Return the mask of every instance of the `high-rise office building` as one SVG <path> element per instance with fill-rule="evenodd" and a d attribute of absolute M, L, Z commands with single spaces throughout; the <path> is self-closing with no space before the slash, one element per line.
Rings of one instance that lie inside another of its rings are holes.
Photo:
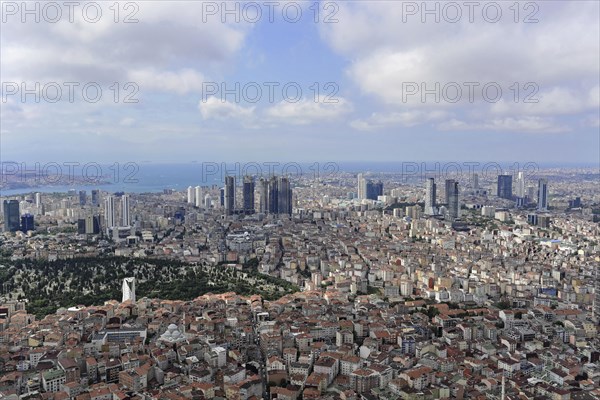
<path fill-rule="evenodd" d="M 523 172 L 519 172 L 517 176 L 516 182 L 515 193 L 516 197 L 520 198 L 524 198 L 526 195 L 526 184 L 524 174 Z"/>
<path fill-rule="evenodd" d="M 24 232 L 31 231 L 35 230 L 34 223 L 34 217 L 31 213 L 26 213 L 21 216 L 21 231 Z"/>
<path fill-rule="evenodd" d="M 377 200 L 378 196 L 382 196 L 383 194 L 383 182 L 379 181 L 375 183 L 370 180 L 368 180 L 366 184 L 366 198 L 372 200 Z"/>
<path fill-rule="evenodd" d="M 281 214 L 285 214 L 292 215 L 292 191 L 290 182 L 288 178 L 284 177 L 280 177 L 278 184 L 278 202 L 277 213 Z"/>
<path fill-rule="evenodd" d="M 569 208 L 580 208 L 582 204 L 581 201 L 581 196 L 580 198 L 579 196 L 572 200 L 569 200 Z"/>
<path fill-rule="evenodd" d="M 596 263 L 595 268 L 594 280 L 595 282 L 595 292 L 593 302 L 593 319 L 597 324 L 600 323 L 600 263 Z"/>
<path fill-rule="evenodd" d="M 81 206 L 85 206 L 87 201 L 87 194 L 85 190 L 80 190 L 79 193 L 79 205 Z"/>
<path fill-rule="evenodd" d="M 259 180 L 258 192 L 259 198 L 259 213 L 267 213 L 269 210 L 269 199 L 268 195 L 269 191 L 269 181 L 263 178 Z"/>
<path fill-rule="evenodd" d="M 512 187 L 512 175 L 499 175 L 497 183 L 497 196 L 501 198 L 512 200 L 513 196 Z"/>
<path fill-rule="evenodd" d="M 220 188 L 219 193 L 219 201 L 220 207 L 224 207 L 225 205 L 225 188 Z"/>
<path fill-rule="evenodd" d="M 444 194 L 445 200 L 444 204 L 449 205 L 450 201 L 451 193 L 453 193 L 454 187 L 454 186 L 456 182 L 454 179 L 446 179 L 445 182 L 445 190 Z"/>
<path fill-rule="evenodd" d="M 202 192 L 202 187 L 200 186 L 196 186 L 195 189 L 195 206 L 199 208 L 203 207 L 202 206 L 203 199 Z"/>
<path fill-rule="evenodd" d="M 479 177 L 477 173 L 473 173 L 472 178 L 472 183 L 474 191 L 479 189 Z"/>
<path fill-rule="evenodd" d="M 426 183 L 425 206 L 424 209 L 425 215 L 429 215 L 431 216 L 436 214 L 436 186 L 434 178 L 427 178 Z"/>
<path fill-rule="evenodd" d="M 91 192 L 91 200 L 92 206 L 100 207 L 100 191 L 97 189 L 93 189 Z"/>
<path fill-rule="evenodd" d="M 100 234 L 100 215 L 89 215 L 84 218 L 78 218 L 78 234 Z"/>
<path fill-rule="evenodd" d="M 191 186 L 190 185 L 187 189 L 187 203 L 190 204 L 195 204 L 195 192 L 193 187 Z"/>
<path fill-rule="evenodd" d="M 85 218 L 80 218 L 78 219 L 77 228 L 78 234 L 82 235 L 86 233 L 85 230 Z"/>
<path fill-rule="evenodd" d="M 539 179 L 538 184 L 538 194 L 537 209 L 540 211 L 547 211 L 548 207 L 548 184 L 547 179 Z"/>
<path fill-rule="evenodd" d="M 278 185 L 278 179 L 274 176 L 269 179 L 268 194 L 268 212 L 272 214 L 278 214 L 278 207 L 279 203 L 278 198 L 279 194 Z"/>
<path fill-rule="evenodd" d="M 367 198 L 367 181 L 364 177 L 363 174 L 358 174 L 357 179 L 357 184 L 358 200 L 362 200 Z"/>
<path fill-rule="evenodd" d="M 278 177 L 273 176 L 268 181 L 263 179 L 259 180 L 259 210 L 262 212 L 267 212 L 271 214 L 286 214 L 291 215 L 293 206 L 293 192 L 291 188 L 291 183 L 287 177 Z"/>
<path fill-rule="evenodd" d="M 254 214 L 255 210 L 255 198 L 254 194 L 255 186 L 254 178 L 251 176 L 245 176 L 243 182 L 243 208 L 245 214 Z"/>
<path fill-rule="evenodd" d="M 131 225 L 130 210 L 130 199 L 129 195 L 124 194 L 121 198 L 121 207 L 122 211 L 121 215 L 122 219 L 122 225 L 123 227 L 127 227 Z"/>
<path fill-rule="evenodd" d="M 210 194 L 206 194 L 206 196 L 204 198 L 204 206 L 206 209 L 210 209 L 212 205 L 212 200 Z"/>
<path fill-rule="evenodd" d="M 3 204 L 4 224 L 4 230 L 7 231 L 14 232 L 20 230 L 20 215 L 19 200 L 4 200 Z"/>
<path fill-rule="evenodd" d="M 447 216 L 450 221 L 455 221 L 459 216 L 459 186 L 458 182 L 454 181 L 450 188 L 450 193 L 446 195 L 448 195 L 449 199 L 448 203 Z"/>
<path fill-rule="evenodd" d="M 35 194 L 35 204 L 38 208 L 39 207 L 42 205 L 41 193 L 37 192 Z"/>
<path fill-rule="evenodd" d="M 226 176 L 225 179 L 224 202 L 225 212 L 226 215 L 232 215 L 235 209 L 235 176 Z"/>
<path fill-rule="evenodd" d="M 114 197 L 112 196 L 107 196 L 105 199 L 105 217 L 107 233 L 108 235 L 108 230 L 116 226 L 116 221 L 115 204 Z"/>

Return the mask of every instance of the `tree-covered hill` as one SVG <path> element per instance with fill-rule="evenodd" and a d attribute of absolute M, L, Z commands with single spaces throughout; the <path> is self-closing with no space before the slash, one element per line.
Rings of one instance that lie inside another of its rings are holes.
<path fill-rule="evenodd" d="M 25 299 L 29 301 L 27 308 L 28 312 L 41 316 L 54 312 L 57 308 L 78 305 L 98 305 L 109 299 L 121 300 L 121 287 L 123 278 L 132 276 L 136 278 L 136 294 L 138 298 L 145 297 L 168 299 L 189 300 L 209 292 L 218 293 L 232 291 L 242 295 L 259 294 L 266 299 L 275 299 L 299 289 L 286 281 L 270 276 L 258 273 L 250 266 L 241 271 L 221 265 L 211 266 L 189 264 L 174 260 L 158 259 L 131 259 L 123 257 L 96 257 L 94 258 L 78 258 L 48 262 L 32 261 L 3 262 L 0 266 L 0 281 L 5 289 L 9 290 L 11 299 Z"/>

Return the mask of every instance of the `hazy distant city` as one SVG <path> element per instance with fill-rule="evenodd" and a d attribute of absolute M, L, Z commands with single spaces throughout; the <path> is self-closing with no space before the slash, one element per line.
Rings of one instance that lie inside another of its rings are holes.
<path fill-rule="evenodd" d="M 307 0 L 263 1 L 156 0 L 59 2 L 1 0 L 0 43 L 0 400 L 312 400 L 600 400 L 600 1 L 353 1 Z"/>

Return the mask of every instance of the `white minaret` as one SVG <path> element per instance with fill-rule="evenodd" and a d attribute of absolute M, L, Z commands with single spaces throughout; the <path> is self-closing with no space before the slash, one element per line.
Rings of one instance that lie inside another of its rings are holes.
<path fill-rule="evenodd" d="M 202 206 L 202 190 L 201 186 L 196 186 L 195 189 L 195 206 L 201 208 Z"/>
<path fill-rule="evenodd" d="M 187 189 L 187 203 L 189 204 L 193 204 L 195 203 L 194 199 L 195 191 L 194 193 L 194 188 L 191 186 L 190 185 Z"/>
<path fill-rule="evenodd" d="M 135 302 L 136 302 L 135 286 L 135 278 L 133 277 L 126 277 L 128 278 L 124 278 L 122 286 L 122 302 L 130 301 Z"/>

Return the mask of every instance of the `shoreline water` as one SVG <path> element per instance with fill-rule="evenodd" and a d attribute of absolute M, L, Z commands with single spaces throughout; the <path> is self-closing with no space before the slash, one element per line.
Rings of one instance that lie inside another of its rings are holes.
<path fill-rule="evenodd" d="M 354 173 L 363 172 L 375 174 L 401 174 L 405 171 L 415 174 L 415 167 L 418 175 L 425 175 L 436 169 L 441 169 L 452 164 L 463 165 L 463 175 L 471 169 L 478 173 L 486 163 L 478 162 L 475 168 L 468 166 L 470 162 L 382 162 L 298 163 L 257 163 L 208 163 L 201 165 L 197 163 L 177 164 L 163 164 L 141 163 L 135 175 L 115 177 L 114 182 L 97 184 L 81 179 L 74 183 L 46 185 L 8 189 L 0 188 L 0 197 L 25 195 L 37 192 L 44 193 L 64 193 L 70 190 L 89 190 L 96 189 L 112 192 L 143 193 L 162 193 L 165 188 L 183 192 L 188 186 L 203 186 L 222 185 L 225 174 L 240 176 L 246 173 L 253 175 L 268 176 L 270 172 L 279 175 L 284 170 L 292 176 L 317 177 L 327 177 L 339 173 Z M 529 163 L 529 169 L 533 164 L 537 171 L 560 169 L 592 169 L 598 173 L 598 165 L 584 164 L 561 165 L 549 163 L 543 164 Z M 516 167 L 526 170 L 528 163 L 489 163 L 498 165 L 509 173 L 515 173 Z"/>

